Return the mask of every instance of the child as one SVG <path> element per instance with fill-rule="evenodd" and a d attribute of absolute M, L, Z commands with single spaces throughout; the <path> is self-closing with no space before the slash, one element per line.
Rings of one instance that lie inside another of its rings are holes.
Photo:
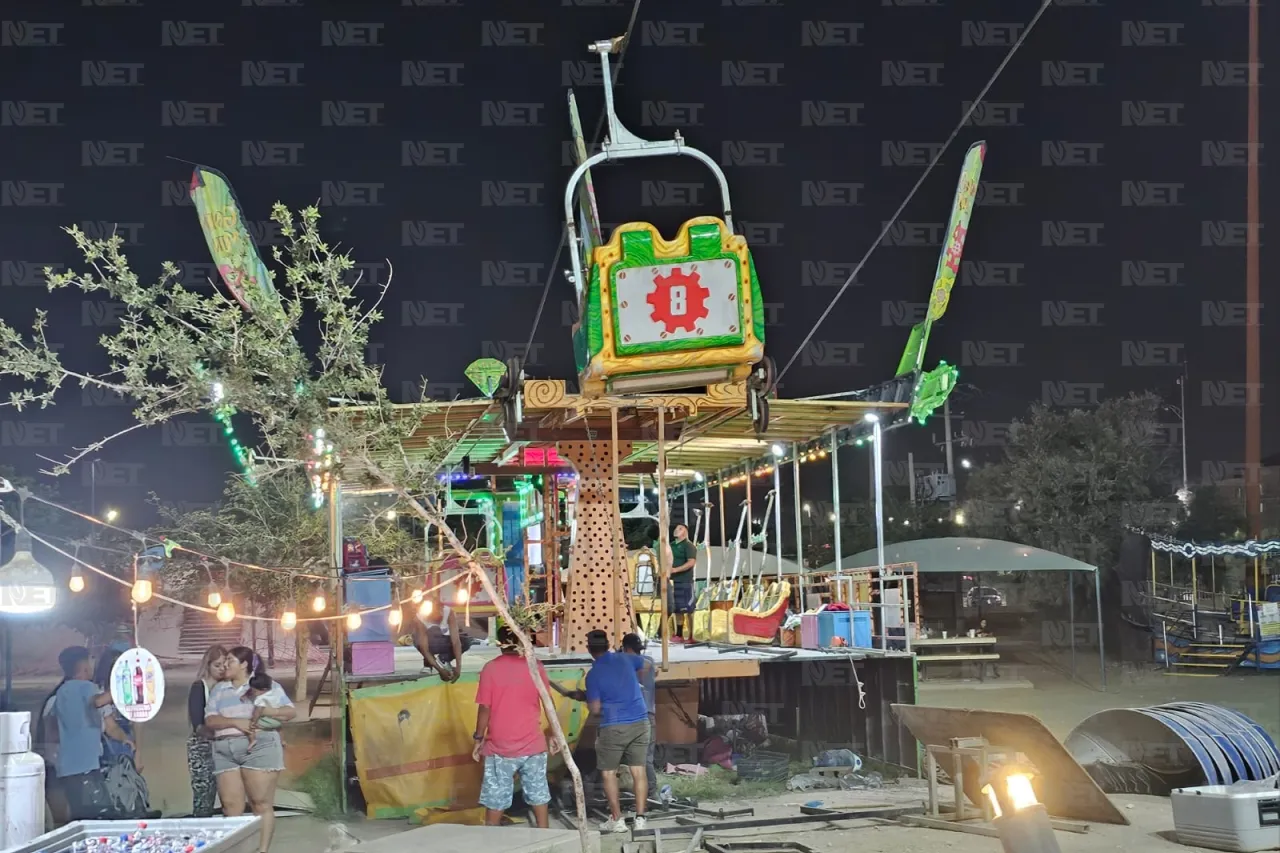
<path fill-rule="evenodd" d="M 267 730 L 274 730 L 279 729 L 281 725 L 280 721 L 272 717 L 262 715 L 263 709 L 269 708 L 274 709 L 280 707 L 277 697 L 273 695 L 272 690 L 257 690 L 250 687 L 244 695 L 244 701 L 253 703 L 254 709 L 251 719 L 253 723 L 253 728 L 248 736 L 249 748 L 252 749 L 255 743 L 258 729 Z"/>

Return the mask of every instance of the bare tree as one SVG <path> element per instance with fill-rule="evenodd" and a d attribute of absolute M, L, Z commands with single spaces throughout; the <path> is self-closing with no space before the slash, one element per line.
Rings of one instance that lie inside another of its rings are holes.
<path fill-rule="evenodd" d="M 257 483 L 287 471 L 305 471 L 308 478 L 336 477 L 392 492 L 423 521 L 441 530 L 517 636 L 575 787 L 581 844 L 587 850 L 585 799 L 581 780 L 550 697 L 537 674 L 533 646 L 484 571 L 438 513 L 438 472 L 454 443 L 452 435 L 434 438 L 410 454 L 403 447 L 433 403 L 398 406 L 391 402 L 378 368 L 365 362 L 368 343 L 391 279 L 374 289 L 372 306 L 357 298 L 352 258 L 321 240 L 319 211 L 311 206 L 296 214 L 278 203 L 271 212 L 285 243 L 272 250 L 278 270 L 273 282 L 243 282 L 244 306 L 216 290 L 208 295 L 183 288 L 176 265 L 166 262 L 157 281 L 143 283 L 122 252 L 122 238 L 93 239 L 75 227 L 66 229 L 84 257 L 86 271 L 46 272 L 51 290 L 70 288 L 123 304 L 120 328 L 99 339 L 110 360 L 105 372 L 68 368 L 44 336 L 49 317 L 40 311 L 26 335 L 0 320 L 0 380 L 18 381 L 4 405 L 20 409 L 53 405 L 56 392 L 71 382 L 119 393 L 134 402 L 134 425 L 50 461 L 46 473 L 60 476 L 118 436 L 195 413 L 243 418 L 257 437 L 250 478 Z M 304 336 L 317 342 L 309 348 L 300 341 Z"/>

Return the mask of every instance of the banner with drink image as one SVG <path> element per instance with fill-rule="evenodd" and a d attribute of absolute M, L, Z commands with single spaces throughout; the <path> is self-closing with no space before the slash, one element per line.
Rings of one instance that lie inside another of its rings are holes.
<path fill-rule="evenodd" d="M 110 693 L 116 709 L 128 719 L 135 723 L 149 721 L 155 717 L 163 704 L 165 691 L 165 679 L 160 663 L 152 653 L 142 648 L 133 648 L 121 654 L 112 668 L 110 679 Z"/>

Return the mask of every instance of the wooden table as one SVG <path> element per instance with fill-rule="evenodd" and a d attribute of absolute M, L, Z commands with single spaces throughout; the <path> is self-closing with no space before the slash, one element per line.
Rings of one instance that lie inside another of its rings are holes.
<path fill-rule="evenodd" d="M 979 679 L 984 682 L 987 663 L 998 661 L 1001 656 L 993 650 L 998 638 L 993 636 L 959 637 L 938 637 L 912 640 L 912 648 L 921 650 L 937 648 L 940 653 L 917 653 L 916 658 L 919 664 L 943 662 L 961 663 L 968 662 L 979 662 Z"/>

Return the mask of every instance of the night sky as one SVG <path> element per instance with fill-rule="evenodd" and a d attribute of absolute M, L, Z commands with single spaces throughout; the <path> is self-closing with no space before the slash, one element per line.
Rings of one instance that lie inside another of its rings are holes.
<path fill-rule="evenodd" d="M 409 400 L 424 375 L 434 397 L 472 396 L 462 371 L 475 357 L 520 355 L 557 244 L 567 160 L 566 87 L 574 86 L 589 137 L 602 105 L 598 62 L 585 45 L 624 32 L 632 0 L 371 0 L 340 2 L 273 0 L 6 0 L 0 7 L 0 316 L 23 329 L 41 307 L 69 365 L 90 370 L 104 363 L 95 339 L 112 320 L 113 306 L 43 289 L 40 268 L 79 262 L 60 226 L 75 223 L 96 234 L 118 223 L 136 270 L 151 276 L 164 259 L 180 263 L 188 284 L 203 287 L 213 271 L 186 188 L 191 160 L 225 172 L 266 244 L 270 203 L 323 204 L 322 232 L 353 251 L 368 280 L 396 276 L 371 358 L 383 364 L 393 399 Z M 890 378 L 928 293 L 963 151 L 980 138 L 990 145 L 961 275 L 925 361 L 958 363 L 965 387 L 954 430 L 972 436 L 974 461 L 996 458 L 1008 422 L 1036 401 L 1074 407 L 1149 388 L 1176 404 L 1179 363 L 1189 364 L 1188 427 L 1192 480 L 1237 477 L 1243 454 L 1247 10 L 1236 0 L 1060 0 L 1042 19 L 943 159 L 783 382 L 784 397 L 857 389 Z M 620 119 L 639 136 L 668 139 L 675 129 L 724 165 L 768 305 L 766 352 L 784 364 L 1000 62 L 1039 3 L 905 0 L 644 0 L 617 91 Z M 101 453 L 96 503 L 119 507 L 129 525 L 147 524 L 146 493 L 193 506 L 216 499 L 232 460 L 210 420 L 197 419 L 114 442 Z M 712 176 L 692 161 L 664 159 L 594 171 L 604 223 L 647 219 L 670 235 L 687 217 L 720 211 Z M 50 457 L 129 424 L 127 405 L 69 387 L 54 408 L 17 415 L 0 408 L 0 462 L 32 474 Z M 572 378 L 572 287 L 558 273 L 525 370 L 532 375 Z M 890 482 L 904 483 L 907 451 L 920 466 L 941 465 L 941 420 L 894 433 L 888 445 Z M 1274 452 L 1276 362 L 1263 329 L 1264 454 Z M 59 490 L 87 508 L 89 473 L 85 464 Z M 1263 7 L 1263 65 L 1274 58 L 1275 9 Z M 1262 156 L 1262 220 L 1280 189 Z M 1280 109 L 1264 70 L 1263 132 Z M 866 488 L 862 465 L 847 466 L 853 493 Z M 1263 241 L 1263 303 L 1274 292 Z"/>

